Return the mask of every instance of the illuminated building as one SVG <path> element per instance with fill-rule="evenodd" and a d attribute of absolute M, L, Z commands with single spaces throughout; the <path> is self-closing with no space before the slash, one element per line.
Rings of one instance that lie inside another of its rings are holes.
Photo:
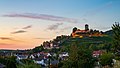
<path fill-rule="evenodd" d="M 87 24 L 85 24 L 85 29 L 84 30 L 76 29 L 78 28 L 74 27 L 71 35 L 73 38 L 79 37 L 78 38 L 88 37 L 95 36 L 102 36 L 104 35 L 100 32 L 96 30 L 92 31 L 94 30 L 89 30 L 89 25 Z"/>

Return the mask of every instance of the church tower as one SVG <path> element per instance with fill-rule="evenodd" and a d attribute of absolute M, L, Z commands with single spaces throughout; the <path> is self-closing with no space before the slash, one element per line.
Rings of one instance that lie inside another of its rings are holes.
<path fill-rule="evenodd" d="M 89 30 L 89 25 L 87 24 L 85 24 L 85 29 L 86 31 Z"/>

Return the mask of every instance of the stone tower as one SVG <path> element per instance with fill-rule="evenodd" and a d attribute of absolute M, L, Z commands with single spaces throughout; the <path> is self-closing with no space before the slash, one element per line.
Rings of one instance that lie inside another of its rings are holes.
<path fill-rule="evenodd" d="M 72 32 L 74 33 L 77 29 L 78 28 L 74 27 Z"/>
<path fill-rule="evenodd" d="M 85 29 L 86 31 L 89 30 L 89 25 L 87 24 L 85 24 Z"/>

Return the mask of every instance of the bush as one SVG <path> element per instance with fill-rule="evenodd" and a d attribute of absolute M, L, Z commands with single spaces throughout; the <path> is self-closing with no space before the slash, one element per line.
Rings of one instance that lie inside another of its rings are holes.
<path fill-rule="evenodd" d="M 106 66 L 107 65 L 112 66 L 113 61 L 111 60 L 114 59 L 114 55 L 111 53 L 106 53 L 100 56 L 100 63 L 102 66 Z"/>

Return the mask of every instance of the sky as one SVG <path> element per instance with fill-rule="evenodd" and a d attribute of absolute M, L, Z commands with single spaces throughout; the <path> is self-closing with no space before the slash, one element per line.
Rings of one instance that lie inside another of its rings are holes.
<path fill-rule="evenodd" d="M 120 4 L 120 0 L 0 0 L 0 49 L 31 49 L 42 44 L 42 42 L 51 40 L 60 35 L 70 35 L 73 27 L 76 27 L 80 29 L 84 29 L 84 25 L 87 24 L 88 24 L 90 29 L 94 29 L 102 31 L 106 31 L 111 29 L 112 24 L 114 24 L 114 22 L 119 22 L 120 20 L 120 8 L 119 10 Z"/>

